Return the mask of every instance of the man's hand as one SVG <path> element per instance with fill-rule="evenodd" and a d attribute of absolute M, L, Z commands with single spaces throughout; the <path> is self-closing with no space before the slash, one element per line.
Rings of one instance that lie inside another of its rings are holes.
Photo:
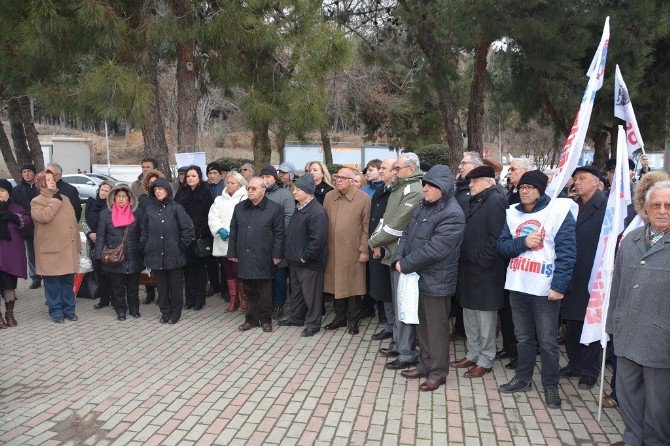
<path fill-rule="evenodd" d="M 281 259 L 277 259 L 275 258 L 274 257 L 273 262 L 275 266 L 279 264 L 281 261 Z"/>
<path fill-rule="evenodd" d="M 376 259 L 380 258 L 381 256 L 381 247 L 377 247 L 373 249 L 373 258 Z"/>
<path fill-rule="evenodd" d="M 558 292 L 551 289 L 550 288 L 548 295 L 548 300 L 552 301 L 557 300 L 562 300 L 564 296 L 564 294 Z"/>
<path fill-rule="evenodd" d="M 97 234 L 95 233 L 89 233 L 89 235 L 88 235 L 91 240 L 91 241 L 95 242 L 97 237 Z"/>
<path fill-rule="evenodd" d="M 404 272 L 401 269 L 400 263 L 399 261 L 395 263 L 395 267 L 396 271 L 402 274 Z"/>
<path fill-rule="evenodd" d="M 534 249 L 540 245 L 542 239 L 541 234 L 538 229 L 536 231 L 528 235 L 525 240 L 525 245 L 530 249 Z"/>
<path fill-rule="evenodd" d="M 236 263 L 238 262 L 238 259 L 236 258 L 228 258 L 228 260 Z"/>
<path fill-rule="evenodd" d="M 365 252 L 361 252 L 360 251 L 358 260 L 360 263 L 364 263 L 368 261 L 369 259 L 369 254 L 366 249 L 366 251 Z"/>

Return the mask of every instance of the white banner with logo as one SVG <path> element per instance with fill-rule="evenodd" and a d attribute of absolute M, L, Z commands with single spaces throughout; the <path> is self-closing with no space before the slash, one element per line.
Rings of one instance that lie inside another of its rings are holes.
<path fill-rule="evenodd" d="M 631 100 L 629 94 L 618 65 L 616 67 L 615 80 L 614 103 L 614 116 L 623 120 L 626 122 L 626 140 L 628 151 L 628 156 L 632 157 L 634 151 L 644 146 L 636 119 Z"/>

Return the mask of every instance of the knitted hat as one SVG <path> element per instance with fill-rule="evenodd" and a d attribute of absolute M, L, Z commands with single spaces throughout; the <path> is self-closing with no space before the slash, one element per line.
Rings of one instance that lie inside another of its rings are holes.
<path fill-rule="evenodd" d="M 230 172 L 231 170 L 230 166 L 224 163 L 220 163 L 222 164 L 219 164 L 219 171 L 222 172 Z"/>
<path fill-rule="evenodd" d="M 532 170 L 524 173 L 521 177 L 518 183 L 517 188 L 524 184 L 527 184 L 536 187 L 539 191 L 541 196 L 544 194 L 548 183 L 548 176 L 540 171 L 538 170 Z"/>
<path fill-rule="evenodd" d="M 270 165 L 263 167 L 260 172 L 260 176 L 262 176 L 266 175 L 273 176 L 276 180 L 277 178 L 277 170 L 274 166 Z"/>
<path fill-rule="evenodd" d="M 0 179 L 0 187 L 1 189 L 5 189 L 10 195 L 12 193 L 13 187 L 11 183 L 8 180 L 4 179 Z"/>
<path fill-rule="evenodd" d="M 206 173 L 208 174 L 211 170 L 215 170 L 220 171 L 220 167 L 218 163 L 216 162 L 210 162 L 206 167 Z"/>
<path fill-rule="evenodd" d="M 606 163 L 606 170 L 607 172 L 612 171 L 616 168 L 616 158 L 610 158 Z M 629 170 L 632 170 L 631 171 L 635 170 L 635 163 L 633 160 L 629 159 L 628 158 Z"/>
<path fill-rule="evenodd" d="M 495 172 L 493 167 L 485 165 L 481 165 L 483 166 L 478 166 L 474 168 L 466 175 L 465 179 L 468 180 L 478 178 L 495 178 Z"/>
<path fill-rule="evenodd" d="M 31 163 L 25 163 L 21 165 L 21 171 L 25 170 L 26 169 L 32 170 L 35 174 L 37 173 L 35 165 Z"/>
<path fill-rule="evenodd" d="M 36 187 L 39 190 L 48 188 L 47 187 L 47 181 L 46 177 L 47 173 L 46 171 L 42 171 L 35 176 L 34 183 Z"/>
<path fill-rule="evenodd" d="M 310 195 L 314 195 L 315 190 L 315 186 L 313 174 L 308 173 L 298 178 L 294 183 L 294 187 L 297 188 Z"/>

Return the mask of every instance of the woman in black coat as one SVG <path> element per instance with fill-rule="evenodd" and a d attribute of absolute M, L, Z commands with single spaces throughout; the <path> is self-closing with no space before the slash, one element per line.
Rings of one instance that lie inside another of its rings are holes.
<path fill-rule="evenodd" d="M 392 292 L 389 266 L 382 263 L 383 255 L 375 256 L 374 251 L 370 249 L 369 256 L 368 268 L 369 288 L 369 294 L 374 300 L 383 304 L 384 311 L 386 318 L 386 322 L 383 330 L 371 336 L 373 340 L 382 340 L 390 338 L 393 332 L 393 326 L 395 321 L 392 300 Z M 392 190 L 384 184 L 376 190 L 372 198 L 370 215 L 369 234 L 374 234 L 384 214 L 391 191 Z"/>
<path fill-rule="evenodd" d="M 188 248 L 186 252 L 186 264 L 184 268 L 185 284 L 185 308 L 198 311 L 202 309 L 205 303 L 205 291 L 207 284 L 207 272 L 206 267 L 207 257 L 197 257 L 197 241 L 203 239 L 212 246 L 212 238 L 208 226 L 208 214 L 214 199 L 206 183 L 202 181 L 201 172 L 199 166 L 190 166 L 187 171 L 185 180 L 186 186 L 180 188 L 175 197 L 175 201 L 183 206 L 186 212 L 192 221 L 195 234 L 195 240 Z"/>
<path fill-rule="evenodd" d="M 172 197 L 172 189 L 170 184 L 165 178 L 159 178 L 152 183 L 149 189 L 150 201 L 144 210 L 142 220 L 140 246 L 144 254 L 144 266 L 152 270 L 156 277 L 157 283 L 159 307 L 162 315 L 160 322 L 174 324 L 179 321 L 183 304 L 182 281 L 182 268 L 186 263 L 185 252 L 194 240 L 194 234 L 193 223 L 182 206 L 174 201 Z"/>
<path fill-rule="evenodd" d="M 97 237 L 99 219 L 101 212 L 107 208 L 107 199 L 114 186 L 110 181 L 104 181 L 99 186 L 95 198 L 89 196 L 85 206 L 85 216 L 82 222 L 82 228 L 86 236 L 89 251 L 97 281 L 97 289 L 94 296 L 100 300 L 94 305 L 94 309 L 99 309 L 109 306 L 111 297 L 109 280 L 102 268 L 100 261 L 96 259 L 93 253 Z"/>
<path fill-rule="evenodd" d="M 95 246 L 94 257 L 98 263 L 102 257 L 103 247 L 113 249 L 122 244 L 125 236 L 125 257 L 123 263 L 116 265 L 102 265 L 103 272 L 108 277 L 113 305 L 119 321 L 126 321 L 126 311 L 134 318 L 140 318 L 139 305 L 139 275 L 142 268 L 142 258 L 140 250 L 140 232 L 141 212 L 138 208 L 138 200 L 128 186 L 118 186 L 112 190 L 107 199 L 107 207 L 100 213 Z"/>

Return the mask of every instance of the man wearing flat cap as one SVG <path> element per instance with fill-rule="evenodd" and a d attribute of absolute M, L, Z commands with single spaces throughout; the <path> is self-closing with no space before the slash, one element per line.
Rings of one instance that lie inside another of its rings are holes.
<path fill-rule="evenodd" d="M 467 352 L 466 356 L 451 363 L 451 367 L 468 369 L 464 376 L 468 378 L 478 378 L 491 371 L 496 354 L 497 312 L 504 307 L 505 261 L 497 252 L 496 245 L 505 222 L 507 200 L 496 187 L 494 167 L 484 165 L 473 168 L 464 178 L 469 181 L 470 197 L 465 212 L 466 223 L 459 261 L 458 275 L 457 298 L 463 309 L 463 313 Z"/>
<path fill-rule="evenodd" d="M 607 205 L 608 196 L 606 192 L 600 190 L 600 185 L 604 178 L 602 172 L 591 165 L 576 168 L 572 176 L 576 195 L 575 201 L 579 206 L 579 212 L 576 222 L 576 260 L 571 281 L 561 306 L 561 316 L 565 321 L 565 346 L 569 364 L 560 370 L 563 378 L 579 378 L 579 389 L 590 390 L 595 384 L 600 371 L 602 349 L 599 341 L 586 345 L 580 343 L 581 334 L 588 304 L 590 298 L 589 283 Z"/>
<path fill-rule="evenodd" d="M 561 400 L 558 390 L 559 374 L 559 351 L 557 339 L 559 309 L 574 267 L 576 254 L 574 216 L 578 210 L 577 204 L 566 198 L 551 199 L 545 193 L 549 177 L 538 170 L 532 170 L 523 174 L 516 185 L 521 203 L 511 207 L 506 211 L 506 221 L 497 243 L 497 251 L 503 257 L 510 260 L 506 274 L 505 289 L 510 290 L 510 302 L 517 341 L 518 362 L 514 378 L 498 388 L 503 394 L 532 390 L 532 377 L 536 359 L 536 349 L 539 342 L 541 359 L 541 379 L 545 395 L 545 403 L 550 408 L 560 408 Z"/>
<path fill-rule="evenodd" d="M 278 182 L 281 187 L 288 188 L 292 193 L 293 189 L 293 185 L 295 177 L 295 166 L 290 162 L 285 162 L 280 164 L 277 170 Z"/>

